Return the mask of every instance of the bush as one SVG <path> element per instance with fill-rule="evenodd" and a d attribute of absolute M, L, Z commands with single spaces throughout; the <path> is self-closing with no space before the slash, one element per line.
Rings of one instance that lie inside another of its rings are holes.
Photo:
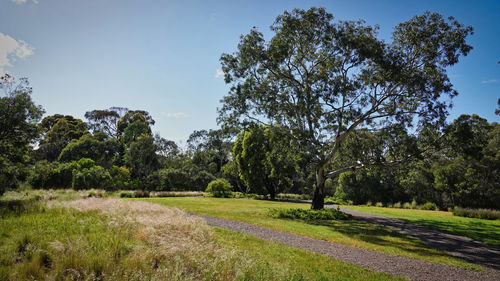
<path fill-rule="evenodd" d="M 452 211 L 454 216 L 459 216 L 473 218 L 485 219 L 492 220 L 500 220 L 500 212 L 499 210 L 487 209 L 475 209 L 463 208 L 455 207 Z"/>
<path fill-rule="evenodd" d="M 369 200 L 366 204 L 366 206 L 373 206 L 373 203 L 370 201 Z"/>
<path fill-rule="evenodd" d="M 411 204 L 411 208 L 413 209 L 417 209 L 418 207 L 416 200 L 413 200 Z"/>
<path fill-rule="evenodd" d="M 311 198 L 312 197 L 308 194 L 300 194 L 284 193 L 280 193 L 276 195 L 276 198 L 281 199 L 287 199 L 304 200 L 310 200 Z"/>
<path fill-rule="evenodd" d="M 411 204 L 409 202 L 405 202 L 403 205 L 403 208 L 406 209 L 411 209 Z"/>
<path fill-rule="evenodd" d="M 150 196 L 153 197 L 203 197 L 205 193 L 204 192 L 194 191 L 158 191 L 154 192 L 150 192 Z"/>
<path fill-rule="evenodd" d="M 104 167 L 98 166 L 93 166 L 91 167 L 73 171 L 73 175 L 72 188 L 76 190 L 83 189 L 89 189 L 96 188 L 108 190 L 112 188 L 112 179 L 108 171 L 103 168 Z"/>
<path fill-rule="evenodd" d="M 438 210 L 438 208 L 436 204 L 431 202 L 427 202 L 421 206 L 420 209 L 423 210 Z"/>
<path fill-rule="evenodd" d="M 206 192 L 210 193 L 213 197 L 226 198 L 228 198 L 232 196 L 232 187 L 230 183 L 226 180 L 224 179 L 217 179 L 212 181 L 207 185 Z"/>
<path fill-rule="evenodd" d="M 354 203 L 350 200 L 345 200 L 339 197 L 335 196 L 329 197 L 327 196 L 325 199 L 325 204 L 343 205 L 351 205 Z"/>
<path fill-rule="evenodd" d="M 233 198 L 242 198 L 255 199 L 261 197 L 260 195 L 252 193 L 233 192 L 232 195 Z"/>
<path fill-rule="evenodd" d="M 396 208 L 401 208 L 402 206 L 401 207 L 401 202 L 398 202 L 394 204 L 393 207 Z"/>
<path fill-rule="evenodd" d="M 393 204 L 392 203 L 388 203 L 386 207 L 389 208 L 393 208 Z"/>
<path fill-rule="evenodd" d="M 383 207 L 383 203 L 381 202 L 377 202 L 375 206 L 378 207 Z"/>
<path fill-rule="evenodd" d="M 315 220 L 343 220 L 350 219 L 352 216 L 337 209 L 329 208 L 318 210 L 307 209 L 295 208 L 286 209 L 278 208 L 268 209 L 265 213 L 269 216 L 275 218 L 298 219 L 310 221 Z"/>

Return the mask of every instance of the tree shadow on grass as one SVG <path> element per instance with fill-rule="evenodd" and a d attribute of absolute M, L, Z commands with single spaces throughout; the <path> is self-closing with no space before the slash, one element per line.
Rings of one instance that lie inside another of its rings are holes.
<path fill-rule="evenodd" d="M 340 221 L 307 221 L 306 223 L 313 225 L 317 225 L 329 227 L 333 231 L 340 233 L 348 237 L 368 243 L 376 246 L 399 249 L 404 252 L 412 253 L 420 256 L 432 258 L 433 257 L 450 257 L 446 253 L 437 251 L 428 247 L 420 240 L 401 234 L 396 231 L 374 224 L 361 220 L 355 219 L 350 220 Z M 390 239 L 390 237 L 400 238 L 398 239 Z"/>
<path fill-rule="evenodd" d="M 420 219 L 413 222 L 415 223 L 432 227 L 438 229 L 443 230 L 447 233 L 450 233 L 463 236 L 495 246 L 500 248 L 500 225 L 494 225 L 486 223 L 479 221 L 470 221 L 457 223 L 451 222 L 446 222 L 430 220 Z M 448 231 L 453 229 L 453 232 Z"/>

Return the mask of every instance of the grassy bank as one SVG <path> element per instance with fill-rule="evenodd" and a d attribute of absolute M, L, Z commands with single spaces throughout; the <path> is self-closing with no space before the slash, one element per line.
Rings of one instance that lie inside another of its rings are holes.
<path fill-rule="evenodd" d="M 428 248 L 420 241 L 410 237 L 401 235 L 394 231 L 362 221 L 354 220 L 339 221 L 337 220 L 309 222 L 304 221 L 272 218 L 263 214 L 266 209 L 271 208 L 309 208 L 308 204 L 241 199 L 197 198 L 150 198 L 144 200 L 165 205 L 178 207 L 186 211 L 231 219 L 263 226 L 278 230 L 289 232 L 334 242 L 378 251 L 389 254 L 419 259 L 437 263 L 468 268 L 478 269 L 478 267 L 452 257 L 443 252 Z"/>
<path fill-rule="evenodd" d="M 490 220 L 453 216 L 452 212 L 438 211 L 431 211 L 404 209 L 400 209 L 360 206 L 347 206 L 345 207 L 353 210 L 383 215 L 389 217 L 403 219 L 419 224 L 433 227 L 490 244 L 493 245 L 500 245 L 500 220 Z"/>
<path fill-rule="evenodd" d="M 36 197 L 31 194 L 16 196 L 9 194 L 0 200 L 0 280 L 399 280 L 392 276 L 371 271 L 330 258 L 225 230 L 209 228 L 201 219 L 189 216 L 177 209 L 139 201 L 98 198 L 85 198 L 88 194 L 64 193 L 67 200 L 59 200 L 56 193 L 40 192 Z"/>

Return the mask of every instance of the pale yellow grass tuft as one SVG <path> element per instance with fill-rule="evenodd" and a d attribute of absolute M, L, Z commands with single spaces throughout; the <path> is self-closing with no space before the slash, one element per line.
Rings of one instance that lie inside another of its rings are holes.
<path fill-rule="evenodd" d="M 82 211 L 97 211 L 109 218 L 112 225 L 127 225 L 134 229 L 134 236 L 142 240 L 146 240 L 164 254 L 171 254 L 181 251 L 187 254 L 194 251 L 198 252 L 200 247 L 205 248 L 207 243 L 211 243 L 212 239 L 212 234 L 204 221 L 200 218 L 188 215 L 184 212 L 176 208 L 171 208 L 151 203 L 140 201 L 131 201 L 116 199 L 88 198 L 62 202 L 55 202 L 50 204 L 65 207 L 70 207 Z"/>
<path fill-rule="evenodd" d="M 85 212 L 96 211 L 105 216 L 113 227 L 125 227 L 132 230 L 132 238 L 145 242 L 135 246 L 129 257 L 126 268 L 136 268 L 128 273 L 121 272 L 116 276 L 108 276 L 109 279 L 122 278 L 127 275 L 126 279 L 171 280 L 235 280 L 244 278 L 250 268 L 254 265 L 255 261 L 240 252 L 222 247 L 217 241 L 214 234 L 201 218 L 191 216 L 178 209 L 141 201 L 132 201 L 116 199 L 93 198 L 59 202 L 51 201 L 48 206 L 72 208 Z M 145 263 L 155 271 L 141 271 Z M 54 248 L 60 248 L 60 242 L 55 241 L 50 244 Z"/>

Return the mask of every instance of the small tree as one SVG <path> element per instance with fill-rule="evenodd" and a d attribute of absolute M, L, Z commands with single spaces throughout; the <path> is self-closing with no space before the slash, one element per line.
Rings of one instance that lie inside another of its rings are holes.
<path fill-rule="evenodd" d="M 232 193 L 232 187 L 230 183 L 227 180 L 223 179 L 218 179 L 211 181 L 208 185 L 205 191 L 211 193 L 213 197 L 220 197 L 222 198 L 231 197 Z"/>

